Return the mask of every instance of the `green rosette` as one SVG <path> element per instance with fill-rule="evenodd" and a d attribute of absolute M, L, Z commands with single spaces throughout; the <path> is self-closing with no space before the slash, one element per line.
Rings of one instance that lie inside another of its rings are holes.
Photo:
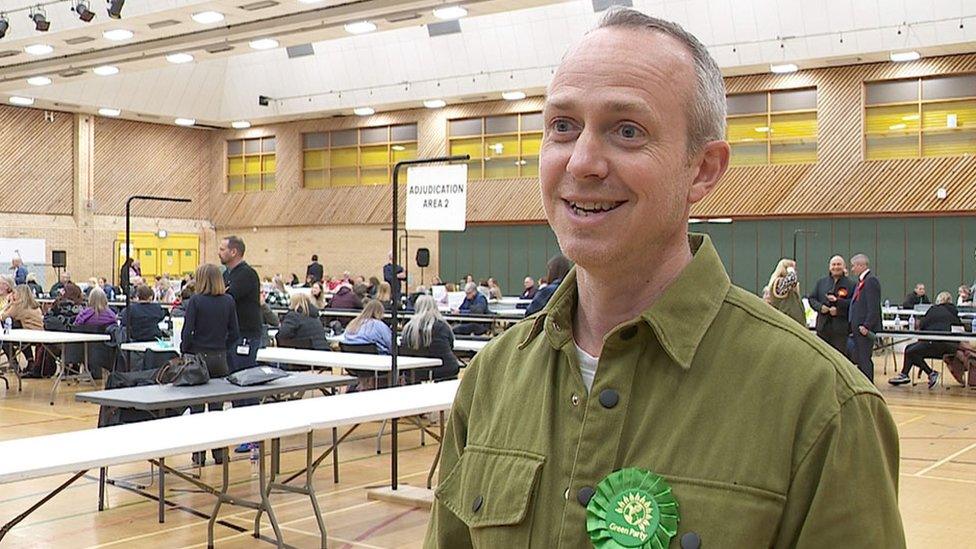
<path fill-rule="evenodd" d="M 676 533 L 679 520 L 678 504 L 671 492 L 671 488 L 663 478 L 649 471 L 637 468 L 627 468 L 612 473 L 600 482 L 587 506 L 587 531 L 595 549 L 641 548 L 666 549 Z"/>

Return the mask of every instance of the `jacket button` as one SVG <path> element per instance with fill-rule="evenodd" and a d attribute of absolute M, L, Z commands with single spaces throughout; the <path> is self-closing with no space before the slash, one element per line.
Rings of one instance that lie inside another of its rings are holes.
<path fill-rule="evenodd" d="M 592 487 L 585 486 L 579 490 L 577 494 L 577 498 L 579 502 L 583 507 L 587 506 L 590 500 L 596 492 Z"/>
<path fill-rule="evenodd" d="M 599 401 L 601 405 L 605 408 L 610 409 L 616 406 L 619 401 L 619 395 L 616 390 L 610 389 L 605 389 L 600 393 L 599 397 Z"/>
<path fill-rule="evenodd" d="M 578 395 L 577 394 L 573 394 L 571 398 L 571 402 L 574 407 L 579 405 L 580 403 L 580 399 Z"/>
<path fill-rule="evenodd" d="M 701 545 L 700 538 L 698 534 L 693 532 L 690 532 L 683 535 L 680 539 L 680 545 L 681 549 L 699 549 Z"/>
<path fill-rule="evenodd" d="M 629 340 L 636 336 L 638 330 L 636 326 L 631 326 L 621 331 L 621 338 L 624 340 Z"/>
<path fill-rule="evenodd" d="M 472 512 L 476 513 L 482 508 L 484 500 L 483 496 L 479 495 L 474 500 L 472 507 Z"/>

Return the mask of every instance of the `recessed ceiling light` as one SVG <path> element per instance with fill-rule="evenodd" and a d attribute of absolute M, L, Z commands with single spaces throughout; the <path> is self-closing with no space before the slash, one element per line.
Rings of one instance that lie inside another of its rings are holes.
<path fill-rule="evenodd" d="M 425 100 L 423 103 L 426 108 L 431 109 L 435 109 L 442 108 L 446 106 L 446 101 L 439 99 L 434 99 L 430 100 Z"/>
<path fill-rule="evenodd" d="M 222 13 L 215 11 L 205 11 L 192 14 L 191 17 L 195 22 L 202 24 L 214 24 L 223 21 L 225 17 Z"/>
<path fill-rule="evenodd" d="M 51 78 L 44 76 L 37 76 L 26 79 L 29 85 L 36 86 L 43 86 L 50 85 L 52 82 Z"/>
<path fill-rule="evenodd" d="M 115 117 L 119 116 L 122 112 L 118 109 L 112 108 L 101 108 L 97 111 L 99 115 L 110 117 Z"/>
<path fill-rule="evenodd" d="M 231 124 L 233 128 L 238 129 L 247 129 L 251 127 L 251 126 L 250 122 L 246 121 L 235 121 Z"/>
<path fill-rule="evenodd" d="M 118 67 L 110 65 L 104 65 L 93 68 L 93 73 L 100 76 L 109 76 L 114 75 L 119 73 Z"/>
<path fill-rule="evenodd" d="M 513 101 L 525 99 L 526 95 L 523 91 L 509 91 L 507 92 L 503 92 L 502 95 L 503 99 L 510 101 Z"/>
<path fill-rule="evenodd" d="M 174 64 L 181 64 L 191 62 L 195 59 L 192 55 L 185 53 L 174 53 L 166 56 L 167 61 Z"/>
<path fill-rule="evenodd" d="M 375 114 L 375 110 L 371 107 L 358 107 L 354 109 L 354 114 L 361 116 L 370 116 Z"/>
<path fill-rule="evenodd" d="M 363 21 L 359 22 L 347 24 L 344 27 L 347 32 L 354 35 L 363 34 L 375 31 L 377 27 L 375 24 L 369 21 Z"/>
<path fill-rule="evenodd" d="M 920 59 L 921 55 L 916 51 L 907 51 L 903 52 L 894 52 L 890 53 L 890 60 L 894 62 L 901 62 L 914 61 Z"/>
<path fill-rule="evenodd" d="M 135 35 L 132 31 L 125 29 L 114 29 L 103 32 L 103 37 L 111 41 L 122 41 L 130 39 Z"/>
<path fill-rule="evenodd" d="M 196 123 L 195 119 L 187 118 L 176 118 L 174 122 L 178 125 L 183 126 L 192 126 Z"/>
<path fill-rule="evenodd" d="M 52 53 L 55 49 L 51 46 L 46 44 L 35 44 L 24 47 L 24 51 L 27 53 L 33 55 L 44 55 Z"/>
<path fill-rule="evenodd" d="M 259 50 L 267 50 L 277 48 L 279 47 L 279 43 L 277 40 L 269 38 L 264 38 L 251 41 L 249 44 L 252 49 Z"/>
<path fill-rule="evenodd" d="M 23 106 L 29 106 L 34 104 L 34 99 L 32 98 L 17 96 L 12 96 L 9 98 L 9 102 L 14 105 Z"/>
<path fill-rule="evenodd" d="M 771 65 L 770 68 L 771 72 L 777 74 L 782 74 L 796 72 L 798 69 L 797 65 L 790 63 L 785 64 Z"/>
<path fill-rule="evenodd" d="M 468 12 L 464 7 L 458 6 L 450 6 L 448 7 L 438 8 L 433 10 L 433 14 L 436 18 L 444 20 L 455 20 L 466 16 Z"/>

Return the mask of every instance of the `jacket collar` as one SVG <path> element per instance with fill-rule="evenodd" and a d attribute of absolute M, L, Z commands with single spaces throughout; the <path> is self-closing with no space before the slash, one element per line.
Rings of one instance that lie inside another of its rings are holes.
<path fill-rule="evenodd" d="M 637 317 L 616 327 L 604 339 L 605 345 L 620 340 L 620 333 L 632 327 L 646 325 L 650 331 L 638 330 L 643 338 L 652 333 L 670 357 L 684 369 L 690 368 L 698 347 L 708 328 L 715 318 L 731 286 L 729 278 L 719 256 L 707 235 L 691 233 L 688 240 L 694 257 L 656 302 Z M 544 309 L 534 317 L 532 330 L 519 347 L 523 348 L 540 333 L 544 332 L 550 345 L 557 350 L 572 341 L 573 312 L 578 300 L 576 270 L 575 266 L 561 283 Z"/>

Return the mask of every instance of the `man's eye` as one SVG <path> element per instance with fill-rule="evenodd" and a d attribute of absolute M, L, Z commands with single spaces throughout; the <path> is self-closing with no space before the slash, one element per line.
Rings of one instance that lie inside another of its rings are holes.
<path fill-rule="evenodd" d="M 564 132 L 568 132 L 572 130 L 572 125 L 569 121 L 563 120 L 556 120 L 553 124 L 553 130 L 557 132 L 563 133 Z"/>
<path fill-rule="evenodd" d="M 627 139 L 635 139 L 641 136 L 642 132 L 639 128 L 630 124 L 626 124 L 619 127 L 618 131 L 621 136 Z"/>

